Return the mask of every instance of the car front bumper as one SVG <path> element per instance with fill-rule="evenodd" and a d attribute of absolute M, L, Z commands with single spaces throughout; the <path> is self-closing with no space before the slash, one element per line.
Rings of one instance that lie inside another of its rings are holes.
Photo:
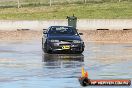
<path fill-rule="evenodd" d="M 49 43 L 48 46 L 49 50 L 54 51 L 52 52 L 61 51 L 66 51 L 64 52 L 68 51 L 67 52 L 71 51 L 72 52 L 76 52 L 83 51 L 85 46 L 84 45 L 83 43 L 75 44 L 77 43 Z"/>

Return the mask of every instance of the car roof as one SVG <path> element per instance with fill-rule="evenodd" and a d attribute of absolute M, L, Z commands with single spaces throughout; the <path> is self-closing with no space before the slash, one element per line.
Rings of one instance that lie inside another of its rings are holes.
<path fill-rule="evenodd" d="M 49 26 L 52 27 L 71 27 L 74 28 L 72 26 Z"/>

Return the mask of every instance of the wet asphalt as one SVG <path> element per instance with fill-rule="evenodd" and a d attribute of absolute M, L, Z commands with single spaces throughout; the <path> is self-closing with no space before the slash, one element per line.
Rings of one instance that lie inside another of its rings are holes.
<path fill-rule="evenodd" d="M 0 88 L 82 88 L 79 83 L 78 79 L 81 75 L 81 67 L 83 67 L 88 71 L 90 80 L 91 79 L 128 79 L 132 80 L 132 44 L 130 43 L 104 43 L 86 42 L 85 45 L 86 45 L 85 50 L 82 54 L 44 54 L 41 48 L 41 41 L 31 41 L 29 42 L 1 42 L 0 47 Z M 110 88 L 131 88 L 132 86 L 124 86 L 122 87 L 114 86 L 112 87 L 107 87 Z M 107 88 L 105 87 L 101 87 L 94 86 L 90 87 L 87 88 Z"/>

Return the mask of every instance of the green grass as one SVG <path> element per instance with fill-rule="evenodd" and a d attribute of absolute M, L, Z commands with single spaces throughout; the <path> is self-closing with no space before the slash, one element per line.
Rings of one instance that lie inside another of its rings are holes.
<path fill-rule="evenodd" d="M 66 16 L 69 16 L 74 14 L 80 19 L 132 19 L 132 2 L 107 2 L 103 3 L 97 3 L 77 4 L 68 4 L 58 5 L 54 5 L 50 7 L 51 6 L 44 6 L 42 5 L 34 7 L 34 6 L 23 7 L 18 9 L 19 8 L 12 7 L 14 8 L 0 8 L 0 20 L 38 20 L 55 19 L 66 19 Z"/>

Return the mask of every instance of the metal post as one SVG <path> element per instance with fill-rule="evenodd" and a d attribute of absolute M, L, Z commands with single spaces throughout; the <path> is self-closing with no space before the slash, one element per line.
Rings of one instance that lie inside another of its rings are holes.
<path fill-rule="evenodd" d="M 19 9 L 20 7 L 20 0 L 17 0 L 17 5 Z"/>
<path fill-rule="evenodd" d="M 52 6 L 52 0 L 50 0 L 50 6 Z"/>
<path fill-rule="evenodd" d="M 53 16 L 54 22 L 54 26 L 55 24 L 55 20 L 56 16 L 55 15 Z"/>
<path fill-rule="evenodd" d="M 86 0 L 84 0 L 84 3 L 86 3 Z"/>

